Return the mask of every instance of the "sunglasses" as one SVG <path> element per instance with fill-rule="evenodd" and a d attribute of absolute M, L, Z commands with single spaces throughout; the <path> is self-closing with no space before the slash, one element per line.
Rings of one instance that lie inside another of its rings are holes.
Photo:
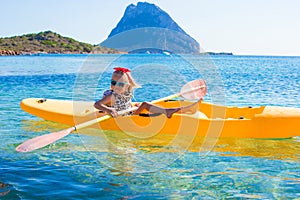
<path fill-rule="evenodd" d="M 111 85 L 113 86 L 117 86 L 122 88 L 126 85 L 128 85 L 128 83 L 126 82 L 118 82 L 114 80 L 111 80 Z"/>

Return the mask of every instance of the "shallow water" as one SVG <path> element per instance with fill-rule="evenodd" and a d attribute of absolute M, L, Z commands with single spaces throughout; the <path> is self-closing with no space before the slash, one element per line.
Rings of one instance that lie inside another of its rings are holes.
<path fill-rule="evenodd" d="M 203 139 L 184 138 L 181 143 L 171 144 L 174 138 L 168 135 L 143 140 L 131 137 L 120 132 L 85 129 L 70 135 L 49 146 L 31 153 L 17 153 L 14 148 L 22 142 L 33 137 L 67 128 L 67 126 L 39 119 L 24 112 L 18 106 L 22 99 L 32 97 L 84 100 L 93 101 L 101 97 L 102 92 L 109 87 L 110 74 L 114 66 L 119 65 L 133 69 L 133 75 L 143 87 L 136 90 L 135 97 L 136 101 L 152 100 L 178 92 L 184 83 L 199 77 L 206 79 L 209 89 L 205 101 L 241 106 L 274 105 L 300 107 L 300 57 L 238 56 L 218 56 L 210 57 L 186 56 L 138 55 L 106 55 L 96 56 L 74 55 L 47 55 L 40 56 L 0 57 L 0 134 L 1 138 L 0 153 L 0 199 L 69 199 L 73 198 L 142 199 L 164 198 L 171 199 L 221 199 L 225 198 L 282 199 L 291 199 L 300 198 L 300 143 L 298 138 L 274 140 L 268 139 L 220 139 L 211 152 L 198 152 Z"/>

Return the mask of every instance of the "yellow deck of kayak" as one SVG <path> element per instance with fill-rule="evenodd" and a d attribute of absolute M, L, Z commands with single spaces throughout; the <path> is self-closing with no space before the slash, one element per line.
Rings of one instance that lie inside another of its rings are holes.
<path fill-rule="evenodd" d="M 300 108 L 280 107 L 271 106 L 249 107 L 236 107 L 222 106 L 203 102 L 198 104 L 198 111 L 194 114 L 175 114 L 169 119 L 162 115 L 150 117 L 140 116 L 134 115 L 108 119 L 93 126 L 105 130 L 120 130 L 130 134 L 134 133 L 138 133 L 140 138 L 153 136 L 159 133 L 174 134 L 186 134 L 204 137 L 228 137 L 251 138 L 287 138 L 300 136 Z M 25 111 L 35 116 L 48 120 L 74 126 L 74 125 L 91 120 L 95 118 L 95 110 L 93 106 L 94 102 L 85 102 L 48 99 L 44 100 L 40 98 L 28 98 L 21 101 L 21 108 Z M 168 101 L 159 103 L 159 105 L 167 108 L 188 105 L 192 102 L 184 101 Z M 102 115 L 97 112 L 97 116 Z"/>

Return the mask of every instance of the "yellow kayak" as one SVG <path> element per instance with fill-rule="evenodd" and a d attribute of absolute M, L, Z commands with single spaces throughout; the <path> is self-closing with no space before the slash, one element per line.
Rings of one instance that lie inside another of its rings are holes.
<path fill-rule="evenodd" d="M 237 107 L 217 105 L 205 102 L 198 103 L 198 112 L 191 114 L 174 114 L 172 118 L 167 118 L 163 115 L 142 114 L 142 116 L 134 115 L 108 119 L 97 124 L 93 125 L 93 127 L 105 130 L 118 130 L 137 137 L 146 138 L 160 134 L 171 134 L 190 135 L 200 137 L 214 137 L 212 138 L 225 137 L 254 138 L 287 138 L 300 136 L 300 108 L 270 106 L 248 107 Z M 75 101 L 34 98 L 29 98 L 21 101 L 21 108 L 25 111 L 35 116 L 48 120 L 72 126 L 85 122 L 104 115 L 104 113 L 99 113 L 93 106 L 94 102 Z M 192 103 L 188 101 L 166 101 L 158 103 L 158 105 L 168 108 L 188 105 Z"/>

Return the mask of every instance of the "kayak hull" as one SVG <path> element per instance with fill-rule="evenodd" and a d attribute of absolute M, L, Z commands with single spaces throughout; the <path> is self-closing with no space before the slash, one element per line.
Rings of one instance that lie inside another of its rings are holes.
<path fill-rule="evenodd" d="M 198 111 L 194 114 L 174 114 L 172 118 L 168 119 L 163 114 L 158 116 L 140 116 L 136 115 L 128 116 L 123 116 L 116 118 L 111 118 L 94 125 L 92 127 L 104 130 L 116 130 L 125 132 L 136 137 L 147 138 L 159 134 L 190 135 L 200 137 L 210 137 L 214 138 L 225 137 L 252 138 L 287 138 L 300 136 L 300 108 L 280 107 L 272 106 L 248 107 L 237 107 L 216 105 L 204 102 L 198 104 Z M 91 120 L 104 115 L 104 113 L 99 113 L 93 106 L 94 102 L 73 101 L 35 98 L 29 98 L 21 101 L 20 105 L 23 110 L 35 116 L 48 120 L 73 126 Z M 168 108 L 188 105 L 192 103 L 187 101 L 168 101 L 158 103 L 158 105 Z"/>

